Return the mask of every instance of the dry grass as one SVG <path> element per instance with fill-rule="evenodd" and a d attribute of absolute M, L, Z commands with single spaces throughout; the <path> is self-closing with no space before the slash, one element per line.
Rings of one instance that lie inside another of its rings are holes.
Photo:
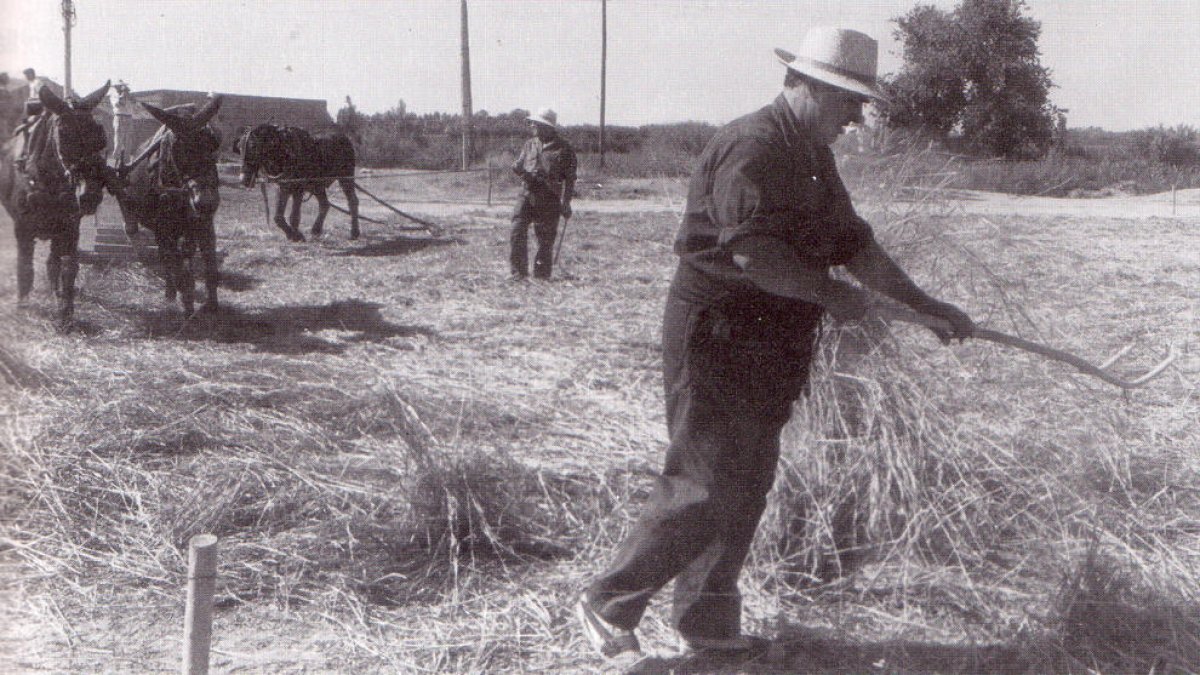
<path fill-rule="evenodd" d="M 217 667 L 265 672 L 594 672 L 567 611 L 583 580 L 605 562 L 645 496 L 664 441 L 659 386 L 658 319 L 673 260 L 674 215 L 579 213 L 571 223 L 557 282 L 507 284 L 504 207 L 439 218 L 457 237 L 437 242 L 369 226 L 361 243 L 344 241 L 344 216 L 331 214 L 325 241 L 293 246 L 263 223 L 258 193 L 229 190 L 218 223 L 227 254 L 223 313 L 186 322 L 160 300 L 160 281 L 140 264 L 85 268 L 77 333 L 54 336 L 48 299 L 28 314 L 0 308 L 0 450 L 10 617 L 54 629 L 6 657 L 17 667 L 99 672 L 174 668 L 187 537 L 206 530 L 221 536 L 216 647 Z M 1129 398 L 1059 368 L 984 344 L 942 348 L 914 328 L 830 328 L 808 397 L 785 434 L 785 461 L 745 585 L 747 627 L 777 636 L 790 647 L 786 667 L 748 666 L 743 672 L 863 672 L 881 667 L 892 672 L 1186 672 L 1197 668 L 1196 570 L 1200 568 L 1200 476 L 1195 385 L 1177 372 Z M 901 164 L 872 170 L 885 185 L 928 186 L 874 202 L 868 214 L 920 281 L 995 326 L 1099 357 L 1140 337 L 1133 359 L 1151 363 L 1158 340 L 1191 345 L 1197 269 L 1182 252 L 1158 261 L 1103 226 L 1091 224 L 1085 252 L 1071 222 L 999 222 L 955 213 L 938 170 L 923 178 Z M 671 637 L 656 606 L 642 628 L 649 645 Z M 1173 223 L 1138 223 L 1141 230 L 1179 237 Z M 660 672 L 712 672 L 664 659 Z M 409 195 L 418 188 L 396 181 L 382 192 Z M 665 179 L 648 184 L 654 194 L 679 188 Z M 3 275 L 0 295 L 13 296 L 12 280 Z M 1195 372 L 1190 350 L 1179 371 Z"/>

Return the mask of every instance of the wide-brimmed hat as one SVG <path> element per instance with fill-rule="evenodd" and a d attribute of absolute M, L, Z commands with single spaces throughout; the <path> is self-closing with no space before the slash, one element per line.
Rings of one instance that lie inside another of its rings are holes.
<path fill-rule="evenodd" d="M 795 71 L 841 89 L 875 99 L 886 100 L 877 83 L 878 42 L 871 37 L 858 31 L 833 27 L 814 27 L 807 32 L 798 50 L 790 51 L 778 48 L 774 50 L 780 62 Z"/>
<path fill-rule="evenodd" d="M 557 125 L 557 114 L 551 108 L 545 107 L 540 109 L 535 113 L 527 117 L 527 120 L 548 126 L 555 129 Z"/>

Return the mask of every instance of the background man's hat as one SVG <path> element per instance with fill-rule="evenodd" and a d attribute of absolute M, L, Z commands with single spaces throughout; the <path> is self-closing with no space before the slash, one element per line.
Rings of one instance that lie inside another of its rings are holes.
<path fill-rule="evenodd" d="M 539 109 L 536 113 L 527 117 L 527 120 L 549 126 L 556 129 L 557 115 L 553 110 L 547 107 Z"/>
<path fill-rule="evenodd" d="M 814 27 L 807 32 L 798 50 L 793 52 L 777 48 L 773 50 L 782 64 L 800 73 L 836 87 L 871 98 L 886 100 L 876 81 L 878 48 L 877 41 L 861 32 L 833 27 Z"/>

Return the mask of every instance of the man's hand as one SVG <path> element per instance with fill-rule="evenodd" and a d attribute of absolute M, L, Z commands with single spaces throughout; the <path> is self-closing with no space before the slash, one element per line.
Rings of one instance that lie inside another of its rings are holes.
<path fill-rule="evenodd" d="M 830 284 L 824 293 L 821 302 L 828 313 L 836 320 L 840 322 L 861 320 L 865 315 L 868 308 L 868 296 L 864 291 L 852 285 L 836 280 L 830 280 Z"/>
<path fill-rule="evenodd" d="M 949 330 L 938 328 L 930 328 L 945 345 L 952 340 L 964 340 L 974 335 L 975 325 L 968 315 L 957 307 L 951 304 L 935 300 L 924 304 L 920 307 L 914 308 L 923 313 L 943 320 L 949 324 Z"/>
<path fill-rule="evenodd" d="M 570 203 L 564 202 L 561 209 L 561 214 L 564 219 L 570 219 L 573 213 Z"/>

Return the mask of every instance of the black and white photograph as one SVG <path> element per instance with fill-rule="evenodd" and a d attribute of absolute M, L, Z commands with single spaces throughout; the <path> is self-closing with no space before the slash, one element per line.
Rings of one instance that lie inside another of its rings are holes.
<path fill-rule="evenodd" d="M 836 675 L 1188 675 L 1200 668 L 1200 0 L 0 0 L 0 673 Z"/>

